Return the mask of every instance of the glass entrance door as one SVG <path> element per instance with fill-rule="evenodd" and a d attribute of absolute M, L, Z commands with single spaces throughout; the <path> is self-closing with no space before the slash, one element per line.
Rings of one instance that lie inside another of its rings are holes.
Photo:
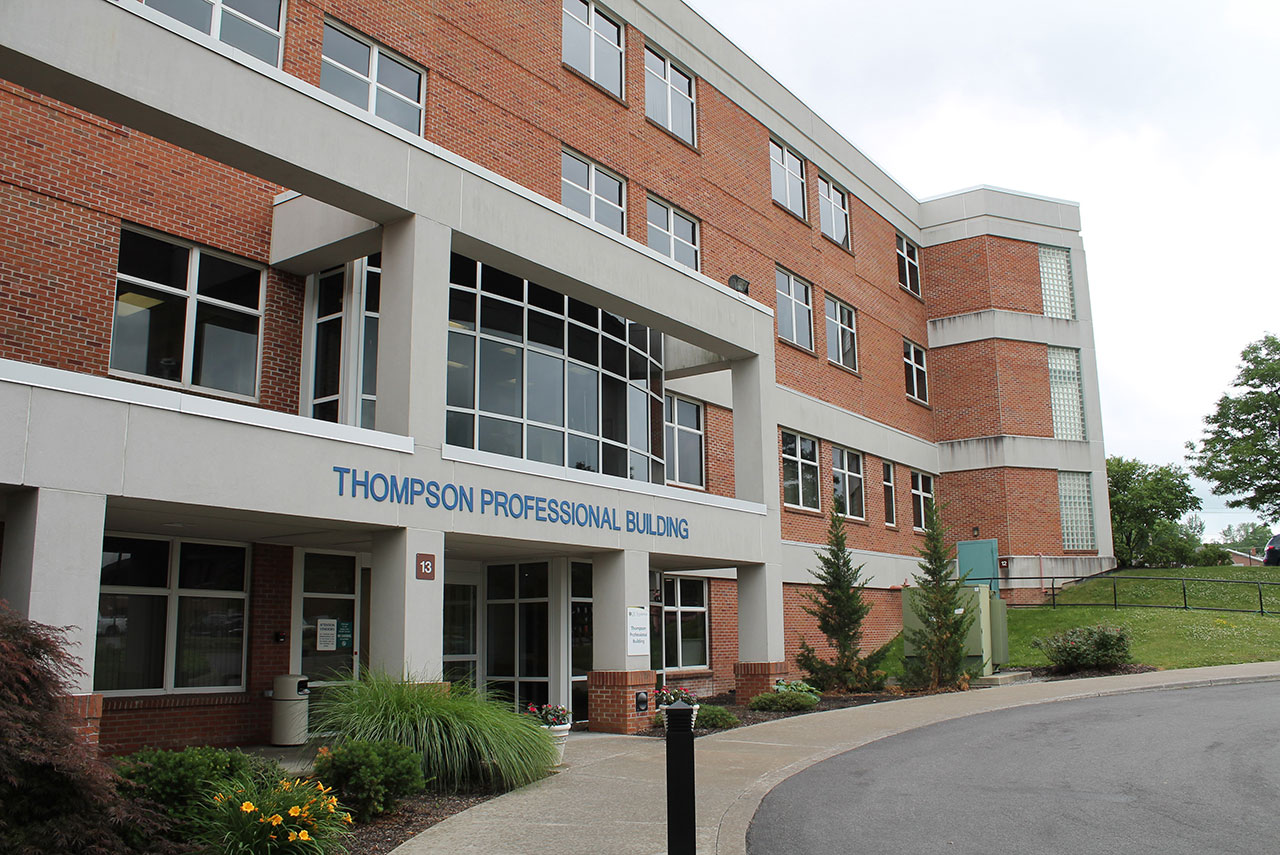
<path fill-rule="evenodd" d="M 307 552 L 303 556 L 299 583 L 295 588 L 299 602 L 295 614 L 300 616 L 298 635 L 301 654 L 301 672 L 317 683 L 341 681 L 358 677 L 362 658 L 356 643 L 362 636 L 358 617 L 361 613 L 359 567 L 356 557 L 352 555 Z"/>
<path fill-rule="evenodd" d="M 549 701 L 549 566 L 547 562 L 493 565 L 487 567 L 486 649 L 486 680 L 488 689 L 512 698 L 520 709 L 529 703 L 541 705 Z"/>
<path fill-rule="evenodd" d="M 478 586 L 470 583 L 445 583 L 444 589 L 443 634 L 443 679 L 450 682 L 465 682 L 473 685 L 477 684 L 478 666 Z"/>

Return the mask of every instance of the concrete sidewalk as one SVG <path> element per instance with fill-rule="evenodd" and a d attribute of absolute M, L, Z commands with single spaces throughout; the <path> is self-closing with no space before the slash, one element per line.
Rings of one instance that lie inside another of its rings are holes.
<path fill-rule="evenodd" d="M 1001 687 L 902 700 L 783 719 L 697 739 L 695 743 L 698 833 L 698 852 L 707 855 L 744 855 L 748 826 L 763 797 L 781 781 L 821 760 L 897 733 L 959 717 L 1032 704 L 1133 692 L 1280 679 L 1280 661 L 1054 682 L 1022 683 Z M 487 855 L 601 855 L 660 855 L 666 851 L 665 744 L 659 739 L 574 732 L 569 740 L 565 764 L 557 775 L 485 803 L 440 823 L 395 850 L 396 855 L 483 853 Z"/>

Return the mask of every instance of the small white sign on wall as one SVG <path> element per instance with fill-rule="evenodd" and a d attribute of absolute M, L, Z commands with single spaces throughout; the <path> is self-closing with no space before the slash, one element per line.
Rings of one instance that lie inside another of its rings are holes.
<path fill-rule="evenodd" d="M 321 652 L 331 652 L 337 650 L 337 619 L 318 619 L 316 626 L 316 651 Z"/>
<path fill-rule="evenodd" d="M 650 651 L 648 607 L 627 607 L 627 655 L 648 656 Z"/>

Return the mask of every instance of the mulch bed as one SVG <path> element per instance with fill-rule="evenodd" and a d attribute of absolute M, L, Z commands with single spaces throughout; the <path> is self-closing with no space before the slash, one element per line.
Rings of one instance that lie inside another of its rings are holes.
<path fill-rule="evenodd" d="M 731 693 L 700 699 L 700 703 L 721 706 L 741 720 L 741 726 L 747 726 L 794 716 L 884 702 L 914 696 L 918 693 L 888 690 L 884 692 L 840 695 L 823 695 L 814 709 L 806 711 L 772 712 L 750 710 L 746 705 L 737 703 L 735 696 Z M 663 738 L 666 733 L 664 728 L 658 727 L 641 731 L 636 735 Z M 695 726 L 695 738 L 725 730 Z"/>
<path fill-rule="evenodd" d="M 1054 681 L 1118 675 L 1144 673 L 1159 670 L 1156 666 L 1141 664 L 1123 664 L 1113 669 L 1103 670 L 1096 669 L 1084 670 L 1064 674 L 1056 672 L 1052 667 L 1032 667 L 1018 670 L 1030 671 L 1035 679 L 1047 681 Z"/>

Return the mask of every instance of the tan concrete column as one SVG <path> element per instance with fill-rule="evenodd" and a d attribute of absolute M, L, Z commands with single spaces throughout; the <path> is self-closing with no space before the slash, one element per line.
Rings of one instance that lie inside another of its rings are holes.
<path fill-rule="evenodd" d="M 647 713 L 638 713 L 634 707 L 637 692 L 651 692 L 656 678 L 648 651 L 642 654 L 628 654 L 627 608 L 643 608 L 647 624 L 649 596 L 649 553 L 633 550 L 623 550 L 595 555 L 593 562 L 593 666 L 588 678 L 590 728 L 595 731 L 632 733 L 647 727 L 657 710 L 652 705 Z"/>
<path fill-rule="evenodd" d="M 442 632 L 444 569 L 444 536 L 442 532 L 413 529 L 399 529 L 374 535 L 370 603 L 370 664 L 373 669 L 408 679 L 435 681 L 442 678 L 443 637 Z M 428 555 L 432 564 L 424 568 Z M 428 575 L 435 578 L 419 578 Z"/>
<path fill-rule="evenodd" d="M 3 540 L 3 556 L 0 560 L 0 599 L 7 600 L 9 607 L 35 621 L 53 626 L 71 626 L 67 639 L 85 674 L 73 678 L 74 693 L 92 692 L 105 508 L 105 495 L 44 488 L 10 493 Z"/>

